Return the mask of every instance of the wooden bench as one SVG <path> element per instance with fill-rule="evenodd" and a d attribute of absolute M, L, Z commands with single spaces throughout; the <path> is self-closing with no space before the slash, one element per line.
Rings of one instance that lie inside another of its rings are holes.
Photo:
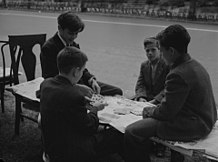
<path fill-rule="evenodd" d="M 211 133 L 205 138 L 197 141 L 185 143 L 183 142 L 167 141 L 156 137 L 152 137 L 151 140 L 157 143 L 159 143 L 167 147 L 184 155 L 192 157 L 196 154 L 200 154 L 201 156 L 206 158 L 213 162 L 218 161 L 218 121 L 217 121 Z"/>

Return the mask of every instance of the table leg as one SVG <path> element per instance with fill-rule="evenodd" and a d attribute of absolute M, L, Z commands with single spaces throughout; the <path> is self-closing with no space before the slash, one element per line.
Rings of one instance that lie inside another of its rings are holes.
<path fill-rule="evenodd" d="M 19 135 L 20 120 L 21 106 L 21 99 L 17 96 L 15 96 L 15 103 L 16 101 L 15 105 L 16 103 L 15 108 L 15 135 Z"/>

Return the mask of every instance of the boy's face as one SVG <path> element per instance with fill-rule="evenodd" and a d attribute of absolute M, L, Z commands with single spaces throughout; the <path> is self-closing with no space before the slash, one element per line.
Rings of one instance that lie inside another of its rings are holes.
<path fill-rule="evenodd" d="M 159 48 L 155 45 L 157 44 L 150 43 L 152 44 L 148 44 L 144 47 L 148 60 L 152 62 L 153 61 L 160 57 L 160 52 Z"/>
<path fill-rule="evenodd" d="M 59 28 L 59 32 L 61 36 L 66 42 L 68 44 L 73 44 L 74 40 L 77 38 L 78 34 L 78 32 L 73 32 L 66 28 L 64 29 L 63 30 L 60 26 Z"/>

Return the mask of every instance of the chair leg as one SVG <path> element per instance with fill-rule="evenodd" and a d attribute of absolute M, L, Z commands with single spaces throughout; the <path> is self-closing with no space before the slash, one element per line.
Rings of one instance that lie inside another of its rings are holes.
<path fill-rule="evenodd" d="M 15 96 L 15 103 L 16 101 L 15 110 L 15 135 L 19 135 L 20 120 L 21 106 L 21 101 L 18 96 Z"/>
<path fill-rule="evenodd" d="M 1 89 L 1 101 L 2 113 L 6 112 L 5 111 L 5 107 L 4 98 L 4 93 Z"/>
<path fill-rule="evenodd" d="M 0 93 L 1 97 L 1 103 L 2 113 L 4 113 L 4 87 L 0 87 L 1 95 Z"/>

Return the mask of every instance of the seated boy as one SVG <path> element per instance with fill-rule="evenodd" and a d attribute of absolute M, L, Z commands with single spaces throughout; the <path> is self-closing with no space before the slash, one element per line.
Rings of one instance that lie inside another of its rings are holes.
<path fill-rule="evenodd" d="M 170 71 L 166 78 L 164 92 L 165 90 L 165 95 L 160 104 L 156 106 L 146 107 L 143 111 L 143 119 L 131 124 L 126 128 L 124 136 L 125 162 L 150 162 L 151 160 L 149 155 L 150 151 L 150 137 L 156 136 L 164 140 L 190 142 L 204 138 L 210 133 L 217 119 L 217 111 L 210 78 L 209 74 L 203 66 L 199 62 L 192 58 L 188 52 L 188 48 L 191 38 L 186 28 L 178 24 L 174 24 L 169 26 L 156 35 L 160 45 L 160 50 L 166 64 L 170 66 Z M 174 161 L 179 162 L 176 158 Z"/>
<path fill-rule="evenodd" d="M 160 54 L 159 45 L 158 41 L 153 37 L 149 37 L 151 38 L 146 38 L 143 43 L 146 54 L 148 60 L 144 61 L 141 65 L 140 72 L 136 85 L 135 90 L 136 97 L 134 98 L 138 101 L 149 101 L 155 104 L 160 103 L 160 102 L 164 95 L 164 85 L 166 77 L 169 71 L 169 68 L 165 63 Z"/>
<path fill-rule="evenodd" d="M 77 48 L 73 47 L 66 47 L 60 51 L 57 58 L 57 62 L 59 71 L 59 75 L 44 80 L 40 87 L 40 102 L 41 124 L 42 134 L 45 153 L 48 155 L 51 162 L 68 162 L 77 161 L 75 162 L 97 161 L 97 159 L 121 150 L 123 138 L 122 134 L 112 129 L 108 129 L 104 131 L 98 132 L 97 131 L 99 124 L 97 113 L 104 108 L 106 104 L 96 103 L 92 106 L 87 106 L 88 102 L 87 98 L 90 97 L 90 91 L 77 83 L 83 74 L 88 58 L 84 53 Z M 87 107 L 90 108 L 88 113 Z"/>
<path fill-rule="evenodd" d="M 57 60 L 57 56 L 60 51 L 65 47 L 68 46 L 72 46 L 80 49 L 80 45 L 76 43 L 75 39 L 78 37 L 79 33 L 80 33 L 84 30 L 85 26 L 85 25 L 81 18 L 73 12 L 72 11 L 68 11 L 60 14 L 57 19 L 57 24 L 58 30 L 54 35 L 54 36 L 47 40 L 43 46 L 41 50 L 40 58 L 42 71 L 42 77 L 44 78 L 53 77 L 58 74 Z M 82 76 L 78 82 L 79 84 L 88 86 L 92 88 L 96 93 L 100 93 L 102 95 L 114 96 L 115 95 L 121 95 L 123 94 L 122 90 L 118 87 L 105 83 L 98 81 L 94 75 L 86 68 L 85 68 Z"/>
<path fill-rule="evenodd" d="M 147 101 L 156 104 L 160 103 L 162 99 L 164 96 L 164 85 L 166 77 L 169 71 L 169 68 L 165 63 L 160 54 L 159 44 L 157 39 L 154 37 L 150 37 L 145 39 L 143 43 L 143 44 L 145 52 L 146 52 L 147 60 L 145 61 L 141 64 L 140 73 L 136 84 L 135 91 L 136 97 L 135 95 L 135 100 L 145 102 Z M 160 144 L 154 143 L 157 147 L 154 147 L 154 151 L 158 157 L 163 157 L 164 155 L 165 148 L 164 146 Z"/>

